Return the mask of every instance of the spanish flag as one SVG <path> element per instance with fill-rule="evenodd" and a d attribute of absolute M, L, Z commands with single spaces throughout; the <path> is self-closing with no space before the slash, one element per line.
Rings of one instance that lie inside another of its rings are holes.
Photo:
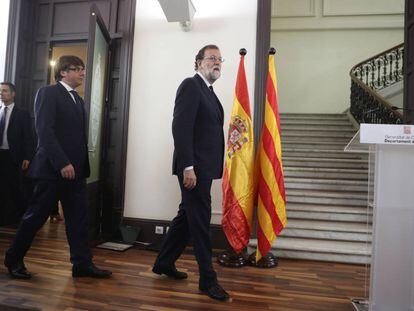
<path fill-rule="evenodd" d="M 286 225 L 287 220 L 286 215 L 286 201 L 282 161 L 280 121 L 278 109 L 277 96 L 277 83 L 274 58 L 275 50 L 272 48 L 269 55 L 269 69 L 266 88 L 266 98 L 263 128 L 258 146 L 256 174 L 257 180 L 257 204 L 258 230 L 257 234 L 258 244 L 256 256 L 256 262 L 268 253 L 272 244 Z"/>
<path fill-rule="evenodd" d="M 253 129 L 250 110 L 249 96 L 244 65 L 244 56 L 246 53 L 246 49 L 240 49 L 241 56 L 239 66 L 235 91 L 235 95 L 230 122 L 226 152 L 225 157 L 225 167 L 222 185 L 223 195 L 223 207 L 222 228 L 226 235 L 228 241 L 236 253 L 240 253 L 248 244 L 253 222 L 254 180 L 254 148 Z"/>

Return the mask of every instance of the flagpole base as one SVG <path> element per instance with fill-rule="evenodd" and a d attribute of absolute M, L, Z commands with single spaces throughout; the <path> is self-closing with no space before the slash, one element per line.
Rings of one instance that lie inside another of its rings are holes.
<path fill-rule="evenodd" d="M 277 266 L 278 266 L 278 261 L 276 257 L 270 252 L 267 253 L 265 257 L 264 255 L 257 263 L 256 260 L 256 252 L 253 252 L 248 258 L 248 264 L 259 268 L 273 268 Z"/>
<path fill-rule="evenodd" d="M 239 268 L 247 265 L 247 255 L 244 250 L 241 253 L 237 254 L 234 250 L 230 249 L 224 251 L 217 256 L 217 262 L 222 266 L 235 268 Z"/>

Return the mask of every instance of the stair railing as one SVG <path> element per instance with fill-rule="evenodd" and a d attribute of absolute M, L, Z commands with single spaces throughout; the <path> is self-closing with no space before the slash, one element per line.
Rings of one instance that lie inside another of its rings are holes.
<path fill-rule="evenodd" d="M 403 80 L 403 67 L 404 45 L 403 43 L 370 58 L 354 66 L 350 71 L 351 81 L 351 103 L 350 112 L 358 123 L 369 123 L 398 124 L 403 123 L 403 115 L 386 99 L 377 92 L 396 83 Z"/>

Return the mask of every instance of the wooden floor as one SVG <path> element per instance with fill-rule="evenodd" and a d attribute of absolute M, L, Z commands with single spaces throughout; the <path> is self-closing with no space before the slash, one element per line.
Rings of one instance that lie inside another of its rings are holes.
<path fill-rule="evenodd" d="M 9 278 L 5 267 L 0 266 L 0 303 L 19 306 L 28 306 L 46 310 L 153 310 L 161 311 L 184 310 L 279 310 L 333 311 L 353 310 L 350 297 L 364 297 L 365 273 L 365 266 L 295 260 L 280 260 L 277 269 L 261 269 L 250 267 L 238 269 L 224 268 L 215 264 L 221 285 L 230 293 L 233 301 L 224 303 L 212 300 L 198 291 L 198 276 L 196 263 L 192 255 L 184 255 L 177 263 L 177 268 L 190 274 L 187 280 L 175 281 L 154 274 L 150 271 L 156 254 L 146 250 L 132 249 L 122 253 L 98 249 L 93 250 L 95 263 L 100 267 L 112 270 L 114 274 L 110 280 L 98 280 L 86 278 L 72 279 L 68 251 L 64 229 L 64 223 L 58 224 L 47 224 L 39 233 L 25 260 L 26 265 L 30 271 L 37 274 L 30 280 L 14 280 Z M 14 234 L 14 229 L 0 228 L 0 252 L 2 257 Z"/>

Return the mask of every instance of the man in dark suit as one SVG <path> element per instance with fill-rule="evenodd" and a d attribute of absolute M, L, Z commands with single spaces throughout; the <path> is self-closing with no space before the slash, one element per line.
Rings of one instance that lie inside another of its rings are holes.
<path fill-rule="evenodd" d="M 211 197 L 210 192 L 213 179 L 221 178 L 223 170 L 224 146 L 223 121 L 224 116 L 223 109 L 211 85 L 220 77 L 222 58 L 219 48 L 214 45 L 209 45 L 202 48 L 196 56 L 195 63 L 196 74 L 192 77 L 184 80 L 178 88 L 176 96 L 172 128 L 175 148 L 173 158 L 173 174 L 177 175 L 181 193 L 181 201 L 177 215 L 173 220 L 154 265 L 153 272 L 159 274 L 163 274 L 176 279 L 187 279 L 187 274 L 176 269 L 175 262 L 180 256 L 188 243 L 189 237 L 193 238 L 195 255 L 199 268 L 199 289 L 214 299 L 225 301 L 229 299 L 229 295 L 218 283 L 216 273 L 212 265 L 212 250 L 210 236 L 211 204 Z"/>
<path fill-rule="evenodd" d="M 23 193 L 23 174 L 27 169 L 30 161 L 33 155 L 34 146 L 30 115 L 25 111 L 15 105 L 16 88 L 11 82 L 0 82 L 0 96 L 2 103 L 0 106 L 0 201 L 0 211 L 2 215 L 2 224 L 18 223 L 20 219 L 27 207 L 27 203 Z M 13 203 L 13 207 L 7 204 L 6 198 L 10 195 Z"/>
<path fill-rule="evenodd" d="M 31 274 L 27 270 L 24 264 L 23 259 L 30 247 L 35 235 L 48 218 L 52 207 L 60 199 L 64 211 L 67 236 L 70 248 L 70 259 L 73 265 L 72 270 L 72 277 L 86 277 L 105 278 L 111 275 L 111 271 L 98 269 L 92 262 L 92 256 L 88 243 L 88 212 L 86 196 L 86 179 L 90 173 L 86 133 L 87 121 L 83 100 L 74 89 L 83 83 L 85 72 L 83 60 L 75 56 L 61 56 L 57 62 L 55 70 L 56 85 L 46 86 L 38 90 L 35 101 L 35 125 L 38 138 L 38 144 L 36 152 L 29 167 L 28 176 L 34 179 L 34 189 L 27 212 L 24 215 L 12 244 L 6 253 L 5 264 L 11 276 L 15 278 L 30 278 Z"/>

